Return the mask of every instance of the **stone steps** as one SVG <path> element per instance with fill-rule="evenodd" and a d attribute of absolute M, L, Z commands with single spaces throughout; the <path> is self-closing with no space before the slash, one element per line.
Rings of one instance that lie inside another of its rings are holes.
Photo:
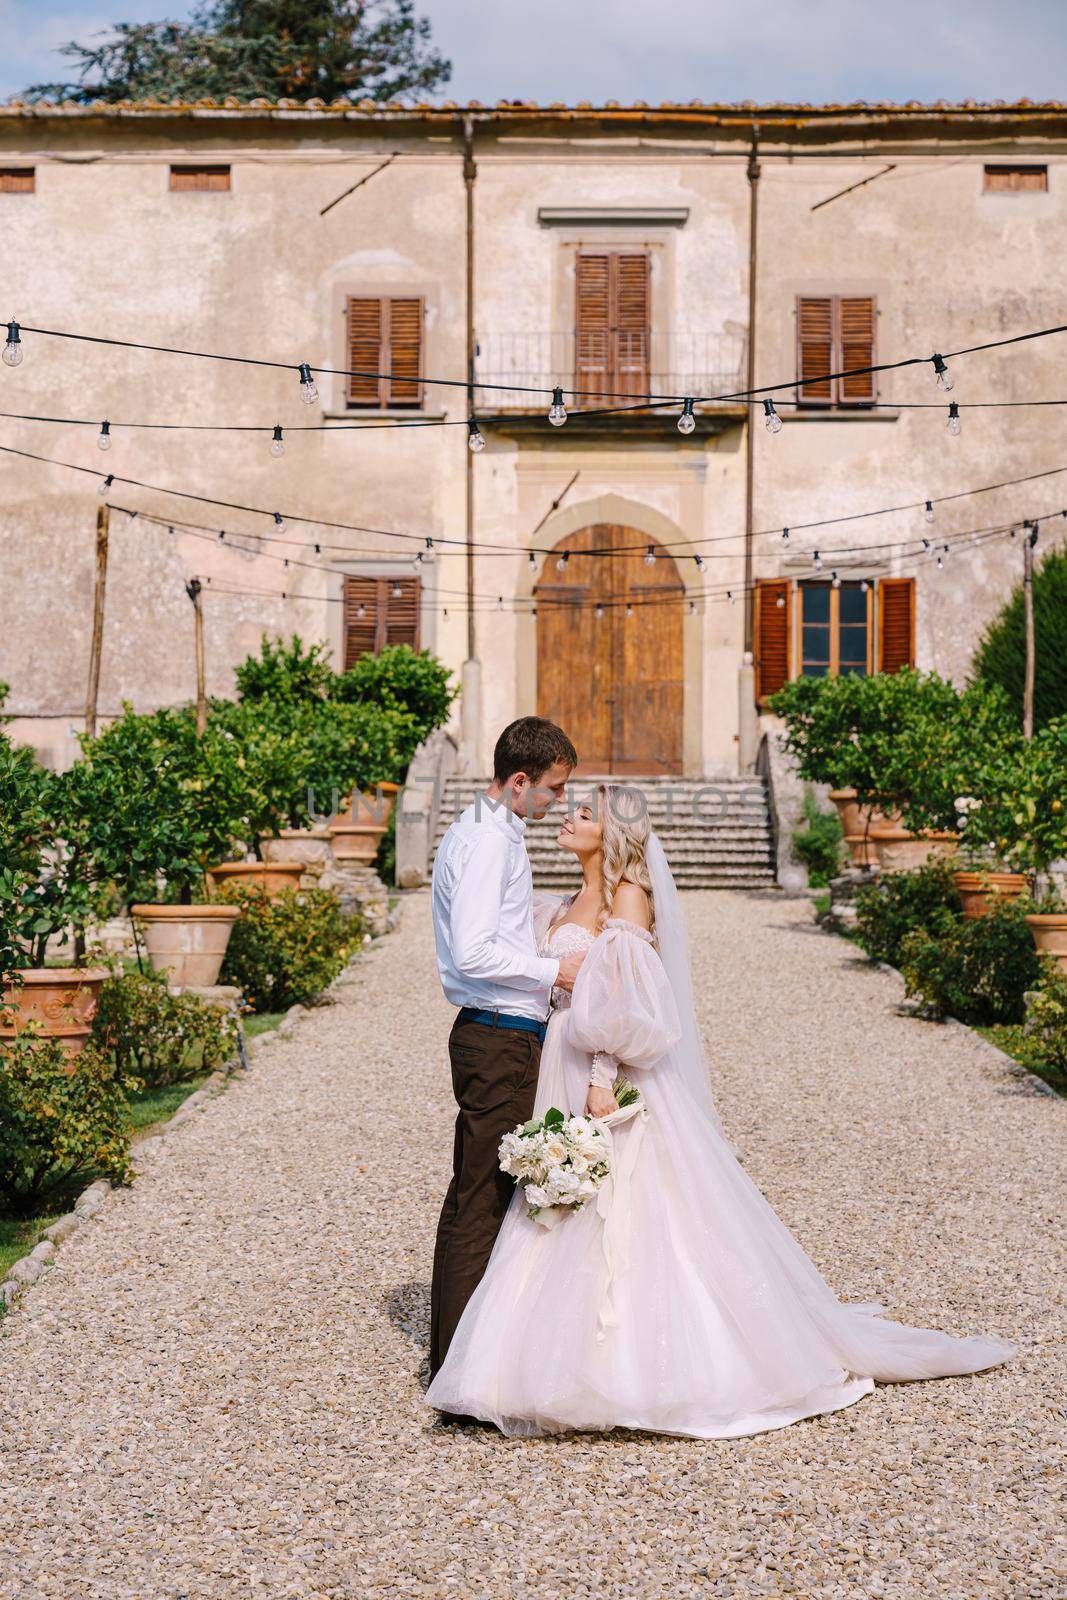
<path fill-rule="evenodd" d="M 765 785 L 758 777 L 717 779 L 648 778 L 633 782 L 643 795 L 650 822 L 660 838 L 679 888 L 773 888 L 776 884 L 774 849 Z M 526 839 L 535 885 L 549 889 L 568 890 L 576 886 L 580 878 L 574 860 L 555 844 L 562 814 L 558 808 L 540 821 L 528 824 Z M 487 786 L 487 779 L 451 779 L 442 798 L 434 849 L 448 826 Z M 572 786 L 572 797 L 579 797 L 590 780 Z"/>

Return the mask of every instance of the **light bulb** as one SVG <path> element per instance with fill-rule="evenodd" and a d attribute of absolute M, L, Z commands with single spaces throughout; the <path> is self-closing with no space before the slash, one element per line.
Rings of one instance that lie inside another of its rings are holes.
<path fill-rule="evenodd" d="M 628 618 L 632 618 L 633 614 L 633 608 L 631 604 L 627 604 L 625 615 Z"/>
<path fill-rule="evenodd" d="M 860 583 L 860 589 L 861 593 L 866 594 L 869 590 L 869 584 L 865 578 Z"/>
<path fill-rule="evenodd" d="M 114 475 L 108 474 L 101 482 L 99 486 L 98 492 L 101 496 L 105 496 L 109 493 L 114 481 Z"/>
<path fill-rule="evenodd" d="M 548 420 L 554 426 L 559 427 L 565 425 L 567 418 L 567 413 L 564 402 L 562 388 L 557 386 L 553 391 L 553 399 L 548 414 Z"/>
<path fill-rule="evenodd" d="M 939 354 L 934 354 L 931 359 L 935 370 L 937 387 L 941 390 L 947 392 L 953 390 L 954 382 L 943 357 Z"/>
<path fill-rule="evenodd" d="M 936 564 L 938 570 L 944 570 L 944 562 L 940 553 L 939 553 L 937 557 Z"/>
<path fill-rule="evenodd" d="M 783 595 L 779 594 L 776 599 L 776 607 L 782 610 L 785 606 L 785 598 Z"/>
<path fill-rule="evenodd" d="M 821 570 L 822 566 L 822 561 L 820 553 L 817 549 L 813 553 L 813 563 L 816 570 Z"/>
<path fill-rule="evenodd" d="M 498 596 L 497 607 L 498 612 L 502 612 L 504 608 L 503 600 L 503 596 Z"/>
<path fill-rule="evenodd" d="M 701 554 L 697 554 L 694 558 L 695 564 L 698 572 L 703 573 L 706 568 L 705 560 Z"/>
<path fill-rule="evenodd" d="M 224 542 L 226 537 L 225 530 L 220 530 L 218 534 L 218 542 Z"/>
<path fill-rule="evenodd" d="M 731 590 L 727 590 L 727 599 L 730 604 L 734 606 L 736 598 L 734 592 Z"/>
<path fill-rule="evenodd" d="M 529 566 L 531 573 L 536 573 L 537 569 L 537 560 L 534 552 L 530 550 L 528 557 Z"/>
<path fill-rule="evenodd" d="M 831 581 L 833 589 L 840 589 L 841 585 L 841 580 L 837 572 L 833 571 L 831 575 Z"/>
<path fill-rule="evenodd" d="M 289 567 L 289 558 L 285 558 L 283 562 L 283 570 L 287 570 Z"/>
<path fill-rule="evenodd" d="M 392 590 L 392 598 L 402 598 L 402 590 L 399 581 L 395 581 Z"/>
<path fill-rule="evenodd" d="M 306 404 L 313 404 L 318 398 L 318 392 L 309 363 L 304 362 L 299 364 L 299 375 L 302 401 Z"/>
<path fill-rule="evenodd" d="M 556 560 L 556 569 L 560 572 L 565 572 L 569 561 L 569 552 L 565 552 Z"/>
<path fill-rule="evenodd" d="M 696 615 L 696 608 L 695 601 L 691 600 L 689 602 L 689 609 L 690 615 Z"/>
<path fill-rule="evenodd" d="M 961 420 L 959 414 L 958 404 L 954 400 L 949 407 L 949 414 L 947 424 L 947 432 L 954 437 L 959 436 L 961 432 Z"/>
<path fill-rule="evenodd" d="M 112 442 L 110 432 L 110 422 L 106 420 L 101 423 L 101 430 L 97 440 L 97 445 L 99 449 L 105 451 L 110 449 Z"/>
<path fill-rule="evenodd" d="M 7 325 L 7 341 L 4 348 L 3 355 L 3 362 L 12 368 L 19 365 L 23 358 L 23 352 L 20 334 L 20 327 L 18 321 L 9 321 Z"/>
<path fill-rule="evenodd" d="M 763 402 L 764 408 L 764 420 L 767 431 L 772 434 L 776 434 L 781 431 L 782 421 L 775 408 L 773 401 L 766 397 Z"/>
<path fill-rule="evenodd" d="M 432 537 L 427 536 L 425 542 L 425 550 L 421 554 L 422 561 L 428 564 L 434 562 L 436 554 Z"/>
<path fill-rule="evenodd" d="M 645 565 L 650 567 L 654 565 L 656 561 L 656 556 L 654 548 L 651 544 L 647 547 L 647 551 L 643 561 Z"/>
<path fill-rule="evenodd" d="M 933 503 L 928 499 L 925 504 L 925 519 L 927 523 L 933 523 L 935 519 Z"/>
<path fill-rule="evenodd" d="M 598 620 L 602 618 L 604 614 L 604 609 L 602 605 L 597 605 L 595 609 L 595 616 Z"/>
<path fill-rule="evenodd" d="M 321 544 L 317 542 L 314 545 L 314 553 L 317 555 L 321 555 Z"/>
<path fill-rule="evenodd" d="M 684 435 L 688 435 L 694 431 L 696 425 L 693 410 L 693 401 L 690 397 L 684 400 L 683 410 L 677 422 L 678 431 Z"/>
<path fill-rule="evenodd" d="M 473 417 L 468 420 L 468 448 L 476 454 L 485 449 L 485 441 L 477 422 Z"/>
<path fill-rule="evenodd" d="M 781 540 L 783 544 L 788 544 L 790 539 L 790 529 L 787 527 L 783 527 L 781 534 Z"/>
<path fill-rule="evenodd" d="M 284 529 L 285 525 L 284 520 L 281 514 L 276 511 L 272 515 L 277 529 L 280 533 Z"/>
<path fill-rule="evenodd" d="M 365 604 L 360 603 L 357 608 L 357 620 L 364 620 L 366 616 L 366 611 Z"/>
<path fill-rule="evenodd" d="M 272 441 L 270 447 L 270 452 L 272 456 L 276 458 L 281 457 L 284 453 L 283 431 L 281 425 L 274 425 Z"/>

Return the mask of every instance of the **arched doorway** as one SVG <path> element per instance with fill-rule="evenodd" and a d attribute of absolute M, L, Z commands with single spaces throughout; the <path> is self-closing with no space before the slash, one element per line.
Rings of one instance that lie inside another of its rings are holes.
<path fill-rule="evenodd" d="M 673 558 L 655 540 L 631 527 L 601 523 L 581 529 L 561 539 L 546 559 L 535 587 L 537 606 L 537 712 L 559 723 L 570 734 L 580 754 L 580 774 L 681 774 L 684 683 L 682 603 L 685 589 Z M 651 564 L 645 559 L 650 546 L 657 559 Z M 563 571 L 557 564 L 566 555 Z"/>

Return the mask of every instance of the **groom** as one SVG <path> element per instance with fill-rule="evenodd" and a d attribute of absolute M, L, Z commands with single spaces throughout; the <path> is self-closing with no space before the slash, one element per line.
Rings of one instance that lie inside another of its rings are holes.
<path fill-rule="evenodd" d="M 524 717 L 509 725 L 496 741 L 493 782 L 448 829 L 437 852 L 432 875 L 432 905 L 438 970 L 447 999 L 459 1009 L 448 1040 L 453 1086 L 459 1109 L 455 1131 L 453 1174 L 439 1220 L 434 1260 L 431 1309 L 431 1374 L 439 1369 L 466 1303 L 482 1277 L 515 1186 L 498 1168 L 498 1146 L 503 1135 L 531 1118 L 552 987 L 572 987 L 582 957 L 546 958 L 536 953 L 531 870 L 523 835 L 528 818 L 540 819 L 561 799 L 578 757 L 563 730 L 544 718 Z"/>

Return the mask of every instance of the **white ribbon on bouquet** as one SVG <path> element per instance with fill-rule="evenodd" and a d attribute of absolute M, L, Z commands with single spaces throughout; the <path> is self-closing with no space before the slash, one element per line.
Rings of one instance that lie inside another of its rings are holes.
<path fill-rule="evenodd" d="M 625 1269 L 629 1261 L 631 1207 L 630 1202 L 631 1179 L 645 1134 L 648 1113 L 643 1100 L 639 1099 L 604 1118 L 595 1119 L 602 1128 L 608 1145 L 610 1171 L 597 1193 L 596 1210 L 602 1221 L 602 1246 L 606 1272 L 597 1318 L 597 1343 L 603 1343 L 608 1329 L 619 1324 L 611 1292 L 619 1271 Z M 627 1139 L 617 1142 L 611 1131 L 632 1120 L 636 1123 Z"/>

